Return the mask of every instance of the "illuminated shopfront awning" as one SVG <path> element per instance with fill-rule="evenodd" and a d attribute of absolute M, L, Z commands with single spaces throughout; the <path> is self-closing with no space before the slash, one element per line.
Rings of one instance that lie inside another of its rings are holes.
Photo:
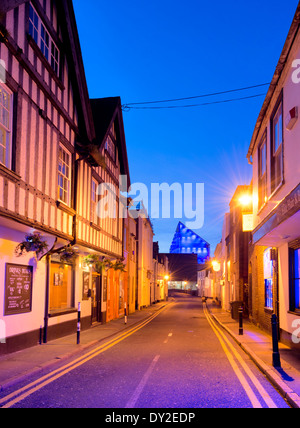
<path fill-rule="evenodd" d="M 283 242 L 289 242 L 298 238 L 300 233 L 300 183 L 271 213 L 260 226 L 255 229 L 253 233 L 253 240 L 254 244 L 266 246 L 277 246 L 282 245 Z"/>

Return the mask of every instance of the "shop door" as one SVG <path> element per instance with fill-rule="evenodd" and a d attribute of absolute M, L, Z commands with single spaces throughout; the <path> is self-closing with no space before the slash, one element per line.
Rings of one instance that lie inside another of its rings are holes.
<path fill-rule="evenodd" d="M 92 280 L 91 300 L 92 308 L 92 324 L 102 321 L 100 320 L 101 312 L 101 276 L 97 275 L 93 275 Z"/>

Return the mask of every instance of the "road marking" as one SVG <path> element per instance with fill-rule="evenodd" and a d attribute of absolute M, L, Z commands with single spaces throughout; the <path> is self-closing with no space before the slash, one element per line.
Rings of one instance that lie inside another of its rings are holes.
<path fill-rule="evenodd" d="M 216 324 L 212 319 L 206 308 L 204 312 L 211 325 L 213 325 L 213 329 L 215 329 L 224 339 L 226 343 L 227 343 L 233 354 L 240 363 L 246 373 L 249 377 L 259 393 L 269 408 L 278 408 L 274 402 L 255 375 L 252 372 L 246 363 L 220 328 Z M 260 407 L 261 409 L 261 404 Z"/>
<path fill-rule="evenodd" d="M 108 350 L 146 326 L 162 313 L 167 307 L 166 305 L 154 314 L 136 326 L 118 336 L 102 345 L 58 369 L 55 370 L 40 378 L 33 382 L 1 399 L 0 400 L 0 405 L 6 403 L 6 404 L 0 408 L 9 408 L 18 403 L 39 390 L 68 373 Z"/>
<path fill-rule="evenodd" d="M 157 355 L 152 362 L 149 368 L 145 374 L 142 379 L 131 398 L 125 407 L 126 409 L 129 408 L 135 408 L 135 406 L 139 399 L 144 389 L 147 384 L 150 377 L 156 365 L 160 358 L 160 355 Z"/>
<path fill-rule="evenodd" d="M 240 370 L 233 357 L 222 338 L 207 314 L 205 313 L 208 321 L 217 337 L 218 338 L 223 349 L 235 373 L 238 378 L 248 397 L 252 404 L 253 408 L 262 408 L 261 404 L 260 403 L 252 389 L 244 376 Z"/>

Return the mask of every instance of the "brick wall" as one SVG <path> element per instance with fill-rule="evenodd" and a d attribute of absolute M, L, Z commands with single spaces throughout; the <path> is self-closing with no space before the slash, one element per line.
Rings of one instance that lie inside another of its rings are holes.
<path fill-rule="evenodd" d="M 264 252 L 269 247 L 256 246 L 250 248 L 249 260 L 250 266 L 250 273 L 249 282 L 250 286 L 249 291 L 250 320 L 264 330 L 271 332 L 271 318 L 273 311 L 265 308 L 265 292 L 264 269 Z M 274 275 L 274 286 L 273 290 L 274 306 L 274 312 L 277 313 L 277 298 L 276 300 L 277 292 L 277 269 L 275 264 Z"/>

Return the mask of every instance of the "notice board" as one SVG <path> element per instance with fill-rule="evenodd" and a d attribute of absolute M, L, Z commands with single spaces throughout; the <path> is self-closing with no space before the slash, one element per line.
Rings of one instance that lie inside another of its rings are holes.
<path fill-rule="evenodd" d="M 6 264 L 5 289 L 5 303 L 4 314 L 5 316 L 10 315 L 21 314 L 31 312 L 32 308 L 32 289 L 33 267 L 29 266 L 12 264 Z"/>

